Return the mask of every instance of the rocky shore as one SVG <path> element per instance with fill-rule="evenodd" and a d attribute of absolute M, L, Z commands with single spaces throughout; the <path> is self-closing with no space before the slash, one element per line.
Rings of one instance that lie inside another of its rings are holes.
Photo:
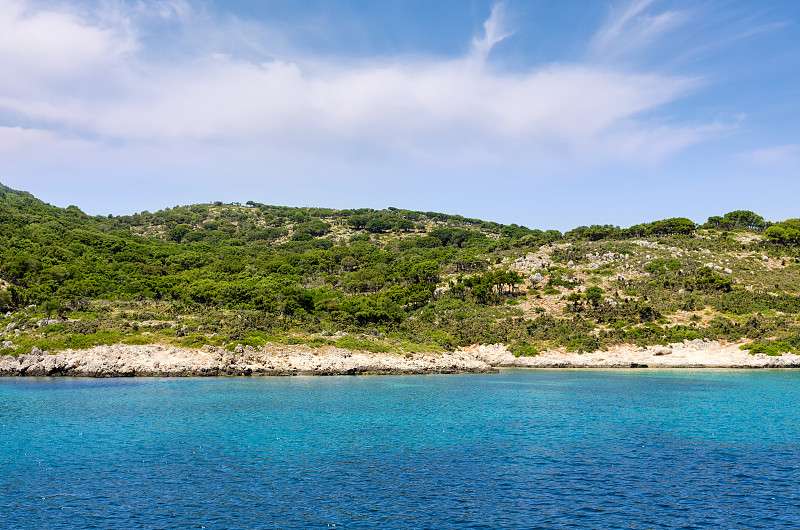
<path fill-rule="evenodd" d="M 495 372 L 490 365 L 465 352 L 437 354 L 380 354 L 329 347 L 314 349 L 304 345 L 290 346 L 269 344 L 259 349 L 238 346 L 235 352 L 209 347 L 198 349 L 187 349 L 161 345 L 133 346 L 119 345 L 101 346 L 86 350 L 64 350 L 53 354 L 38 351 L 25 355 L 0 357 L 0 376 L 74 376 L 93 377 L 174 376 L 214 376 L 237 375 L 260 376 L 323 375 L 391 374 L 439 374 Z"/>
<path fill-rule="evenodd" d="M 548 350 L 531 357 L 516 357 L 502 345 L 479 345 L 463 348 L 464 352 L 495 367 L 548 368 L 736 368 L 747 369 L 770 368 L 800 368 L 800 355 L 786 354 L 779 356 L 770 356 L 763 354 L 752 355 L 748 352 L 738 349 L 742 342 L 728 343 L 698 340 L 640 349 L 632 345 L 622 345 L 610 348 L 606 351 L 598 351 L 590 353 L 576 353 L 563 350 Z"/>
<path fill-rule="evenodd" d="M 303 345 L 288 346 L 269 344 L 259 349 L 238 346 L 234 352 L 211 347 L 188 349 L 162 345 L 131 346 L 123 345 L 100 346 L 86 350 L 65 350 L 53 354 L 36 350 L 30 354 L 0 357 L 0 376 L 160 377 L 167 376 L 284 376 L 298 375 L 427 374 L 483 373 L 494 372 L 500 367 L 542 368 L 800 368 L 800 355 L 786 354 L 781 356 L 753 355 L 739 349 L 740 343 L 732 344 L 696 340 L 690 342 L 645 348 L 623 345 L 608 350 L 582 354 L 551 349 L 533 357 L 516 357 L 502 345 L 473 345 L 452 353 L 396 354 L 353 351 L 329 346 L 316 349 Z"/>

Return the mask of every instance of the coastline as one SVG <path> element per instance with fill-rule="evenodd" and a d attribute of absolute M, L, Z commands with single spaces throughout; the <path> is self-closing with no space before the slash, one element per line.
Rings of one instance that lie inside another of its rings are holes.
<path fill-rule="evenodd" d="M 516 357 L 502 345 L 473 345 L 462 350 L 495 367 L 540 368 L 724 368 L 751 369 L 774 368 L 800 368 L 800 355 L 786 354 L 779 356 L 770 356 L 763 354 L 752 355 L 747 351 L 740 350 L 739 346 L 747 342 L 726 343 L 697 340 L 638 349 L 635 345 L 626 344 L 612 347 L 605 351 L 586 353 L 567 352 L 563 349 L 557 350 L 548 350 L 531 357 Z"/>
<path fill-rule="evenodd" d="M 53 353 L 41 352 L 26 355 L 0 357 L 0 376 L 143 377 L 222 376 L 363 375 L 371 374 L 380 375 L 480 373 L 497 372 L 495 368 L 465 352 L 405 355 L 356 351 L 332 347 L 313 349 L 304 345 L 283 346 L 269 343 L 258 350 L 248 347 L 238 347 L 236 352 L 210 347 L 191 349 L 156 344 L 143 346 L 114 345 L 100 346 L 85 350 L 66 350 Z"/>
<path fill-rule="evenodd" d="M 156 344 L 143 346 L 114 345 L 100 346 L 85 350 L 66 350 L 53 353 L 39 352 L 25 355 L 0 357 L 0 376 L 151 377 L 222 376 L 371 375 L 490 373 L 502 368 L 716 368 L 760 369 L 765 368 L 800 368 L 800 355 L 786 354 L 781 356 L 753 355 L 739 349 L 740 342 L 729 344 L 697 340 L 689 342 L 644 348 L 627 345 L 616 346 L 606 351 L 579 354 L 562 350 L 549 350 L 532 357 L 516 357 L 503 345 L 473 345 L 450 353 L 398 354 L 353 351 L 329 346 L 316 349 L 303 345 L 284 346 L 270 343 L 259 349 L 239 346 L 236 352 L 210 347 L 191 349 Z"/>

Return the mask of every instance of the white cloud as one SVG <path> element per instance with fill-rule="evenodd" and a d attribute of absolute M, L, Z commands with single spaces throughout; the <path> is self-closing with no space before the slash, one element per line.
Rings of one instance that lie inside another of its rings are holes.
<path fill-rule="evenodd" d="M 72 141 L 60 138 L 59 136 L 49 131 L 33 129 L 25 129 L 21 127 L 4 127 L 0 126 L 0 153 L 5 160 L 18 154 L 24 154 L 25 157 L 32 155 L 34 151 L 43 145 L 46 145 L 52 149 L 63 152 L 91 144 L 84 142 L 74 140 Z"/>
<path fill-rule="evenodd" d="M 159 63 L 148 59 L 140 25 L 153 14 L 164 19 L 180 18 L 190 33 L 193 13 L 184 1 L 144 3 L 127 12 L 122 4 L 94 19 L 66 7 L 45 9 L 19 0 L 0 0 L 0 72 L 0 111 L 32 129 L 47 129 L 50 140 L 65 131 L 105 150 L 107 145 L 148 148 L 181 149 L 190 154 L 212 144 L 229 145 L 250 156 L 267 153 L 296 154 L 298 158 L 348 157 L 353 153 L 379 160 L 466 165 L 470 160 L 521 166 L 569 167 L 573 163 L 652 163 L 714 134 L 715 126 L 659 123 L 651 114 L 695 89 L 699 81 L 684 77 L 623 72 L 590 64 L 550 64 L 532 71 L 508 73 L 481 66 L 494 46 L 511 34 L 500 5 L 495 6 L 469 56 L 450 59 L 397 59 L 344 65 L 318 58 L 256 62 L 227 54 L 225 50 L 203 50 L 198 56 Z M 598 34 L 594 47 L 607 51 L 618 47 L 623 35 L 634 36 L 631 45 L 649 42 L 672 25 L 676 15 L 644 16 L 648 1 L 634 2 Z"/>
<path fill-rule="evenodd" d="M 96 73 L 125 55 L 136 51 L 136 42 L 124 20 L 116 20 L 112 28 L 90 23 L 78 13 L 67 10 L 38 10 L 23 2 L 12 0 L 0 0 L 0 71 L 4 72 L 0 86 L 4 93 L 14 89 L 18 82 L 27 82 L 23 88 L 30 89 L 34 83 L 49 83 L 69 80 Z"/>
<path fill-rule="evenodd" d="M 166 20 L 185 20 L 190 18 L 193 13 L 191 6 L 186 0 L 162 0 L 146 2 L 140 0 L 136 5 L 137 12 L 149 16 L 154 15 Z"/>
<path fill-rule="evenodd" d="M 512 35 L 514 31 L 508 30 L 505 18 L 504 4 L 498 3 L 493 6 L 490 17 L 484 22 L 484 36 L 481 38 L 475 37 L 473 40 L 472 54 L 474 59 L 480 62 L 485 61 L 494 46 Z"/>
<path fill-rule="evenodd" d="M 619 10 L 613 10 L 605 23 L 596 34 L 590 46 L 590 55 L 594 60 L 605 61 L 612 61 L 645 51 L 650 46 L 656 42 L 667 33 L 681 26 L 688 18 L 687 13 L 679 11 L 666 11 L 655 14 L 647 12 L 655 0 L 630 0 Z"/>

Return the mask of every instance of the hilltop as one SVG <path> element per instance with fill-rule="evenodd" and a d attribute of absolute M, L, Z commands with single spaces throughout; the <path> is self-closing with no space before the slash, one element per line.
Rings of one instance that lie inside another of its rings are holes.
<path fill-rule="evenodd" d="M 0 186 L 0 308 L 4 311 L 0 353 L 16 355 L 38 350 L 55 351 L 115 344 L 132 345 L 159 344 L 170 347 L 235 349 L 239 345 L 262 349 L 266 344 L 301 345 L 408 354 L 449 351 L 475 344 L 504 343 L 515 355 L 534 356 L 545 350 L 592 352 L 625 345 L 644 347 L 699 340 L 745 342 L 750 351 L 777 355 L 800 349 L 800 220 L 769 222 L 751 211 L 738 211 L 712 217 L 701 225 L 684 218 L 663 219 L 626 228 L 607 226 L 582 227 L 563 233 L 443 214 L 390 208 L 344 210 L 272 206 L 255 202 L 182 206 L 128 216 L 88 216 L 73 206 L 60 208 L 43 203 L 30 194 Z"/>

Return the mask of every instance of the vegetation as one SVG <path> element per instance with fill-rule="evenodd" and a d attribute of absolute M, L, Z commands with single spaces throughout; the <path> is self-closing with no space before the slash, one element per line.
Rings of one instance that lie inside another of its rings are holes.
<path fill-rule="evenodd" d="M 770 341 L 766 342 L 758 342 L 748 343 L 739 347 L 743 350 L 748 350 L 751 355 L 759 353 L 771 356 L 779 356 L 785 353 L 795 353 L 795 349 L 789 344 L 785 342 L 775 341 Z"/>
<path fill-rule="evenodd" d="M 260 345 L 266 342 L 303 343 L 313 347 L 329 344 L 374 351 L 436 351 L 476 343 L 507 343 L 516 355 L 534 355 L 547 348 L 564 347 L 572 351 L 591 351 L 624 342 L 644 345 L 697 339 L 754 340 L 751 352 L 792 351 L 800 347 L 800 221 L 794 219 L 772 224 L 750 211 L 731 212 L 700 225 L 681 217 L 622 228 L 613 226 L 579 227 L 564 234 L 432 212 L 409 211 L 396 208 L 342 210 L 272 206 L 259 203 L 191 205 L 126 216 L 88 216 L 74 206 L 59 208 L 44 203 L 29 194 L 0 186 L 0 297 L 2 354 L 28 353 L 34 346 L 49 351 L 121 342 L 131 344 L 168 343 L 190 347 Z"/>

